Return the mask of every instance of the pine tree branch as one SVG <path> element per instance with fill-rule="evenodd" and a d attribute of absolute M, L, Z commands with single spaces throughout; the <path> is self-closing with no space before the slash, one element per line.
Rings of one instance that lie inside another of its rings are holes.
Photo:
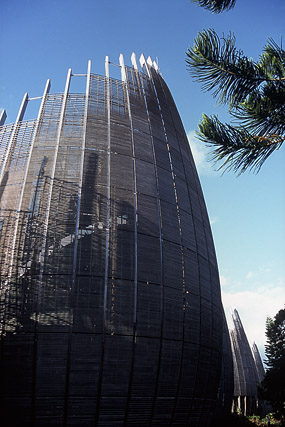
<path fill-rule="evenodd" d="M 264 66 L 264 62 L 270 53 L 264 53 L 263 62 L 259 63 L 247 58 L 242 51 L 235 48 L 235 36 L 230 34 L 226 37 L 219 38 L 215 31 L 211 29 L 200 32 L 194 42 L 193 47 L 188 49 L 186 53 L 186 61 L 190 74 L 196 80 L 202 83 L 202 89 L 206 91 L 212 91 L 214 97 L 217 97 L 219 102 L 223 104 L 229 103 L 231 107 L 235 106 L 242 101 L 253 91 L 265 82 L 281 82 L 285 81 L 285 73 L 282 75 L 274 76 L 270 70 Z M 267 48 L 272 48 L 272 45 Z"/>
<path fill-rule="evenodd" d="M 280 47 L 271 37 L 265 47 L 260 60 L 261 65 L 266 71 L 268 75 L 276 76 L 276 82 L 279 76 L 281 81 L 285 79 L 285 52 L 282 47 Z"/>
<path fill-rule="evenodd" d="M 257 134 L 264 135 L 268 133 L 276 133 L 285 135 L 285 84 L 279 85 L 271 83 L 265 85 L 261 90 L 252 92 L 244 102 L 238 105 L 235 111 L 231 111 L 231 115 L 236 119 L 241 126 L 246 127 L 248 131 Z"/>
<path fill-rule="evenodd" d="M 230 10 L 231 9 L 235 6 L 236 0 L 191 0 L 192 2 L 197 4 L 202 7 L 214 13 L 220 13 L 226 10 Z"/>
<path fill-rule="evenodd" d="M 216 163 L 224 162 L 218 169 L 233 170 L 240 174 L 248 169 L 258 172 L 265 161 L 275 150 L 280 148 L 284 141 L 285 137 L 281 135 L 272 133 L 265 135 L 255 135 L 251 133 L 245 128 L 239 128 L 226 124 L 221 123 L 216 116 L 207 117 L 204 113 L 202 121 L 199 124 L 198 138 L 212 148 L 211 155 L 211 159 Z"/>
<path fill-rule="evenodd" d="M 223 161 L 221 168 L 230 169 L 240 173 L 248 169 L 258 171 L 268 156 L 281 146 L 285 139 L 285 51 L 270 38 L 258 62 L 248 59 L 241 50 L 236 49 L 234 35 L 230 35 L 225 38 L 219 38 L 214 30 L 208 30 L 198 34 L 193 47 L 186 52 L 187 56 L 186 61 L 191 75 L 202 84 L 202 90 L 211 91 L 220 103 L 228 104 L 230 114 L 234 119 L 234 126 L 227 124 L 222 124 L 215 115 L 210 118 L 205 115 L 199 126 L 199 138 L 213 147 L 212 158 L 215 162 Z"/>

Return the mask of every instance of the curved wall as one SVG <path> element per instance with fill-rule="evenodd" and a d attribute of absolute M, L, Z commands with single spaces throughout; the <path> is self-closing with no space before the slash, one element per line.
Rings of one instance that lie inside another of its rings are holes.
<path fill-rule="evenodd" d="M 259 406 L 258 397 L 258 383 L 259 381 L 257 368 L 254 357 L 248 342 L 247 337 L 237 310 L 233 311 L 232 317 L 234 328 L 230 332 L 230 336 L 232 348 L 234 373 L 234 410 L 239 409 L 245 415 L 252 415 L 257 413 L 257 407 Z"/>
<path fill-rule="evenodd" d="M 85 93 L 70 93 L 71 69 L 68 74 L 64 94 L 50 94 L 48 81 L 37 120 L 23 121 L 23 114 L 27 101 L 23 103 L 16 123 L 1 127 L 1 232 L 0 242 L 2 351 L 1 355 L 2 395 L 2 413 L 6 413 L 8 426 L 20 420 L 22 426 L 156 426 L 208 426 L 215 408 L 221 363 L 222 341 L 222 310 L 218 273 L 214 247 L 204 199 L 186 135 L 172 97 L 155 64 L 141 58 L 142 72 L 137 69 L 136 59 L 132 57 L 133 67 L 124 67 L 122 55 L 120 61 L 122 80 L 109 78 L 109 63 L 106 59 L 106 77 L 92 74 L 88 66 Z"/>

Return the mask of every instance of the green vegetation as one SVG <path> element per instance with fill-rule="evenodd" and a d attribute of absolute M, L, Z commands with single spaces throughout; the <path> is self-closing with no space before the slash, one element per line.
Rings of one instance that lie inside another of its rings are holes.
<path fill-rule="evenodd" d="M 264 379 L 261 384 L 259 392 L 259 398 L 269 401 L 272 406 L 273 413 L 276 419 L 281 421 L 281 425 L 285 425 L 285 309 L 281 309 L 276 315 L 274 319 L 268 317 L 266 323 L 266 329 L 267 343 L 265 347 L 265 352 L 267 360 L 265 362 L 268 367 Z"/>
<path fill-rule="evenodd" d="M 192 0 L 192 2 L 198 4 L 198 5 L 207 9 L 214 13 L 218 13 L 231 9 L 235 6 L 236 0 Z"/>
<path fill-rule="evenodd" d="M 208 116 L 204 114 L 199 126 L 198 138 L 212 148 L 211 155 L 214 162 L 222 163 L 219 169 L 232 170 L 241 173 L 247 170 L 259 171 L 265 160 L 276 150 L 280 148 L 285 139 L 285 52 L 282 46 L 282 41 L 280 47 L 273 39 L 269 39 L 260 57 L 259 61 L 255 62 L 235 46 L 235 36 L 231 34 L 219 37 L 212 28 L 198 33 L 193 46 L 186 51 L 186 62 L 191 76 L 202 84 L 203 90 L 212 92 L 213 97 L 217 99 L 218 103 L 227 105 L 231 119 L 230 123 L 222 123 L 216 115 Z M 220 13 L 235 6 L 236 0 L 190 0 L 200 6 L 215 13 Z"/>
<path fill-rule="evenodd" d="M 273 415 L 274 414 L 268 414 L 265 418 L 261 418 L 258 416 L 252 415 L 254 416 L 249 416 L 248 419 L 251 423 L 257 426 L 262 426 L 267 427 L 268 425 L 273 426 L 281 426 L 281 425 L 280 421 L 275 419 Z M 268 418 L 270 423 L 269 425 L 268 423 Z"/>
<path fill-rule="evenodd" d="M 259 61 L 255 62 L 244 55 L 242 51 L 236 48 L 234 35 L 230 34 L 226 37 L 219 38 L 214 30 L 206 30 L 198 34 L 192 48 L 188 49 L 186 61 L 191 76 L 202 84 L 203 90 L 212 92 L 213 97 L 217 98 L 219 104 L 228 104 L 229 114 L 234 119 L 233 124 L 222 123 L 215 114 L 209 117 L 205 113 L 199 125 L 198 138 L 213 148 L 212 159 L 216 162 L 222 161 L 220 168 L 232 169 L 236 172 L 243 172 L 248 169 L 258 171 L 266 159 L 276 150 L 280 148 L 285 139 L 285 51 L 271 39 L 267 42 Z"/>
<path fill-rule="evenodd" d="M 240 414 L 233 413 L 227 416 L 216 418 L 212 422 L 211 427 L 251 427 L 258 426 L 267 427 L 268 425 L 277 427 L 281 425 L 280 421 L 276 420 L 272 414 L 268 414 L 265 418 L 261 418 L 255 415 L 246 417 Z M 268 419 L 269 417 L 270 424 L 268 424 Z"/>

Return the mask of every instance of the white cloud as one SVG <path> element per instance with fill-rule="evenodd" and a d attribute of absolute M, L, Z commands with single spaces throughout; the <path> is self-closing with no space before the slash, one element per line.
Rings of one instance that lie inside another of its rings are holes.
<path fill-rule="evenodd" d="M 254 271 L 250 271 L 246 274 L 245 279 L 248 280 L 255 279 L 256 284 L 258 287 L 258 282 L 263 281 L 264 277 L 264 275 L 269 273 L 271 272 L 271 268 L 267 267 L 262 267 Z"/>
<path fill-rule="evenodd" d="M 242 323 L 250 345 L 254 342 L 256 343 L 263 359 L 264 357 L 264 346 L 266 342 L 265 329 L 265 324 L 267 316 L 274 317 L 280 309 L 284 307 L 285 294 L 284 287 L 281 283 L 280 285 L 273 287 L 273 285 L 263 286 L 254 290 L 255 291 L 250 290 L 237 292 L 228 292 L 224 290 L 222 292 L 222 298 L 228 321 L 229 328 L 231 328 L 230 313 L 234 308 L 238 310 Z"/>
<path fill-rule="evenodd" d="M 213 165 L 213 164 L 208 161 L 209 155 L 208 157 L 209 148 L 202 142 L 197 139 L 195 135 L 195 131 L 188 131 L 187 135 L 192 153 L 194 158 L 195 164 L 198 171 L 199 175 L 204 175 L 208 176 L 211 175 L 215 175 L 215 171 Z"/>

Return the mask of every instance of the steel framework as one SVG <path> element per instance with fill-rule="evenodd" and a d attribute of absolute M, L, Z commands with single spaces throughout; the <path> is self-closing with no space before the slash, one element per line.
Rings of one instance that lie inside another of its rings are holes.
<path fill-rule="evenodd" d="M 110 60 L 105 58 L 106 76 L 94 75 L 88 62 L 85 93 L 70 93 L 70 82 L 76 75 L 68 71 L 64 93 L 51 94 L 49 79 L 43 93 L 37 120 L 24 120 L 24 113 L 30 98 L 25 94 L 16 122 L 4 126 L 6 113 L 1 114 L 0 142 L 0 180 L 1 358 L 1 417 L 7 416 L 6 427 L 18 423 L 22 426 L 169 426 L 208 426 L 215 408 L 221 366 L 223 317 L 218 272 L 211 230 L 200 184 L 185 132 L 172 97 L 155 63 L 140 56 L 140 70 L 133 53 L 131 67 L 125 66 L 123 56 L 118 60 L 122 78 L 118 80 L 109 76 Z"/>

